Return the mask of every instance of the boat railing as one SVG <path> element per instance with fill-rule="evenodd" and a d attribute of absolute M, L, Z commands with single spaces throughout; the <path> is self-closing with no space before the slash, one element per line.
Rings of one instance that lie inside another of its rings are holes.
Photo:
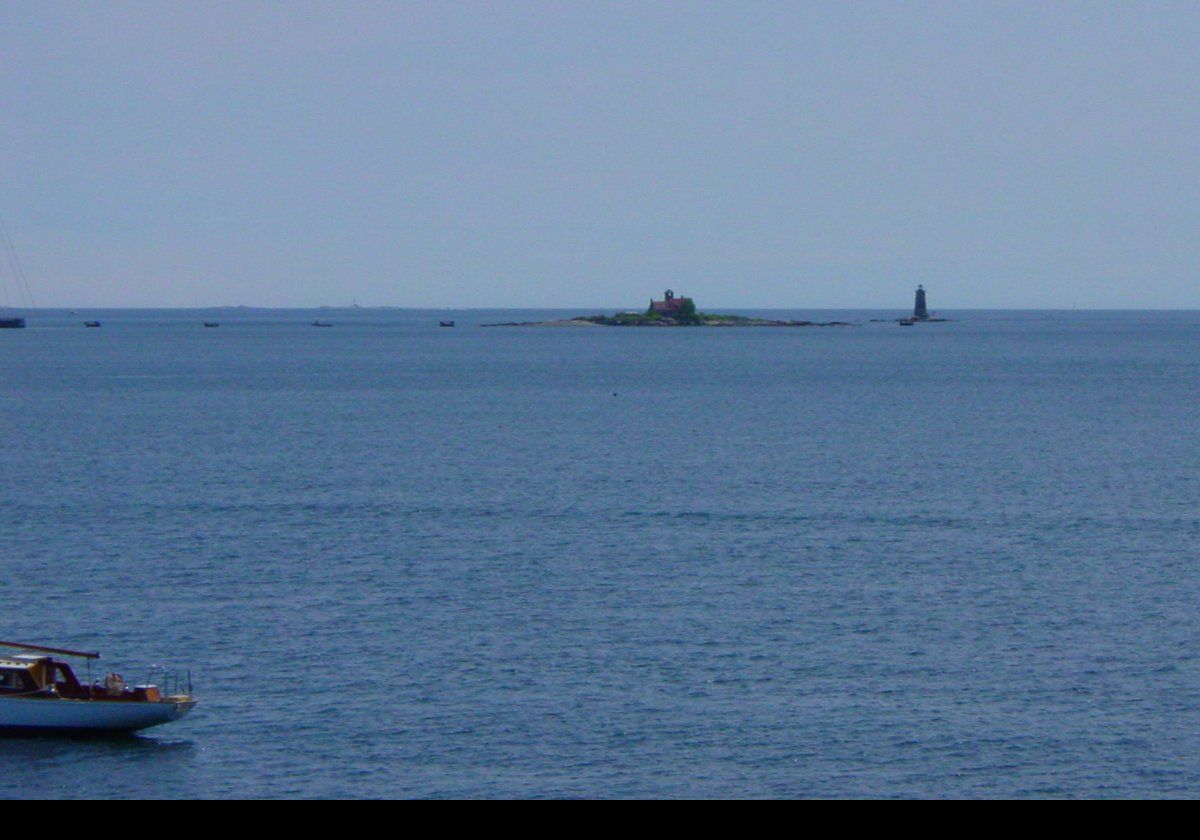
<path fill-rule="evenodd" d="M 147 677 L 143 685 L 156 685 L 164 698 L 186 696 L 193 697 L 192 675 L 190 669 L 182 670 L 175 670 L 159 665 L 152 665 L 147 672 Z"/>

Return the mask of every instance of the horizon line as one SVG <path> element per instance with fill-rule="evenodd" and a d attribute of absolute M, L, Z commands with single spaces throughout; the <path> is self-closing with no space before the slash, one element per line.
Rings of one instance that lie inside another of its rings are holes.
<path fill-rule="evenodd" d="M 72 312 L 78 310 L 103 311 L 201 311 L 228 310 L 291 311 L 446 311 L 469 312 L 498 311 L 542 311 L 611 310 L 619 312 L 642 311 L 629 308 L 607 306 L 547 306 L 541 305 L 513 306 L 484 306 L 462 307 L 428 305 L 424 306 L 340 304 L 300 305 L 263 305 L 241 304 L 201 305 L 137 305 L 133 306 L 76 304 L 74 305 L 26 307 L 0 306 L 0 312 L 13 313 L 33 313 Z M 978 306 L 931 310 L 933 312 L 1199 312 L 1200 305 L 1193 307 L 1160 307 L 1148 306 L 1117 308 L 1111 307 L 1068 306 L 1044 307 Z M 764 306 L 740 305 L 736 306 L 718 306 L 703 311 L 722 309 L 764 311 L 832 311 L 899 312 L 911 311 L 911 307 L 828 306 Z"/>

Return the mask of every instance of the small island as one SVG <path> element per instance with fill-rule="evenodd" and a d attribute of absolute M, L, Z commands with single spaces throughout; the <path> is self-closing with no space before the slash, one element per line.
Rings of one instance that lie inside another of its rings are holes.
<path fill-rule="evenodd" d="M 580 326 L 639 327 L 817 327 L 854 326 L 842 321 L 822 322 L 771 319 L 699 312 L 691 298 L 678 296 L 669 288 L 664 294 L 663 300 L 652 300 L 647 310 L 643 312 L 630 311 L 607 315 L 602 314 L 547 321 L 486 324 L 481 326 L 549 326 L 557 327 Z"/>

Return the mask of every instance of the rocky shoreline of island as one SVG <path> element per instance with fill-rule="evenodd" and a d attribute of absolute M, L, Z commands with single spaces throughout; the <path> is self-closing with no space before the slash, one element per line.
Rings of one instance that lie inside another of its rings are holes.
<path fill-rule="evenodd" d="M 780 320 L 729 315 L 698 313 L 694 318 L 682 319 L 667 317 L 654 317 L 639 313 L 618 313 L 612 316 L 602 315 L 582 316 L 566 319 L 544 321 L 510 322 L 482 324 L 483 327 L 645 327 L 655 328 L 676 327 L 715 327 L 720 328 L 755 327 L 849 327 L 858 325 L 841 321 L 819 322 L 804 320 Z"/>

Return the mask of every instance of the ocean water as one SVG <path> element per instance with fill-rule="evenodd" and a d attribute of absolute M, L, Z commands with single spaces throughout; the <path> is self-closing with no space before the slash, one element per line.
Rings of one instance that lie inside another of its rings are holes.
<path fill-rule="evenodd" d="M 0 739 L 0 797 L 1194 797 L 1200 794 L 1200 391 L 1200 313 L 960 312 L 952 323 L 900 327 L 866 322 L 902 313 L 773 313 L 863 323 L 853 328 L 707 330 L 479 328 L 482 322 L 550 317 L 557 312 L 235 311 L 33 313 L 28 330 L 0 332 L 0 637 L 103 650 L 103 667 L 140 682 L 149 663 L 191 669 L 201 706 L 186 721 L 135 737 L 94 741 Z"/>

